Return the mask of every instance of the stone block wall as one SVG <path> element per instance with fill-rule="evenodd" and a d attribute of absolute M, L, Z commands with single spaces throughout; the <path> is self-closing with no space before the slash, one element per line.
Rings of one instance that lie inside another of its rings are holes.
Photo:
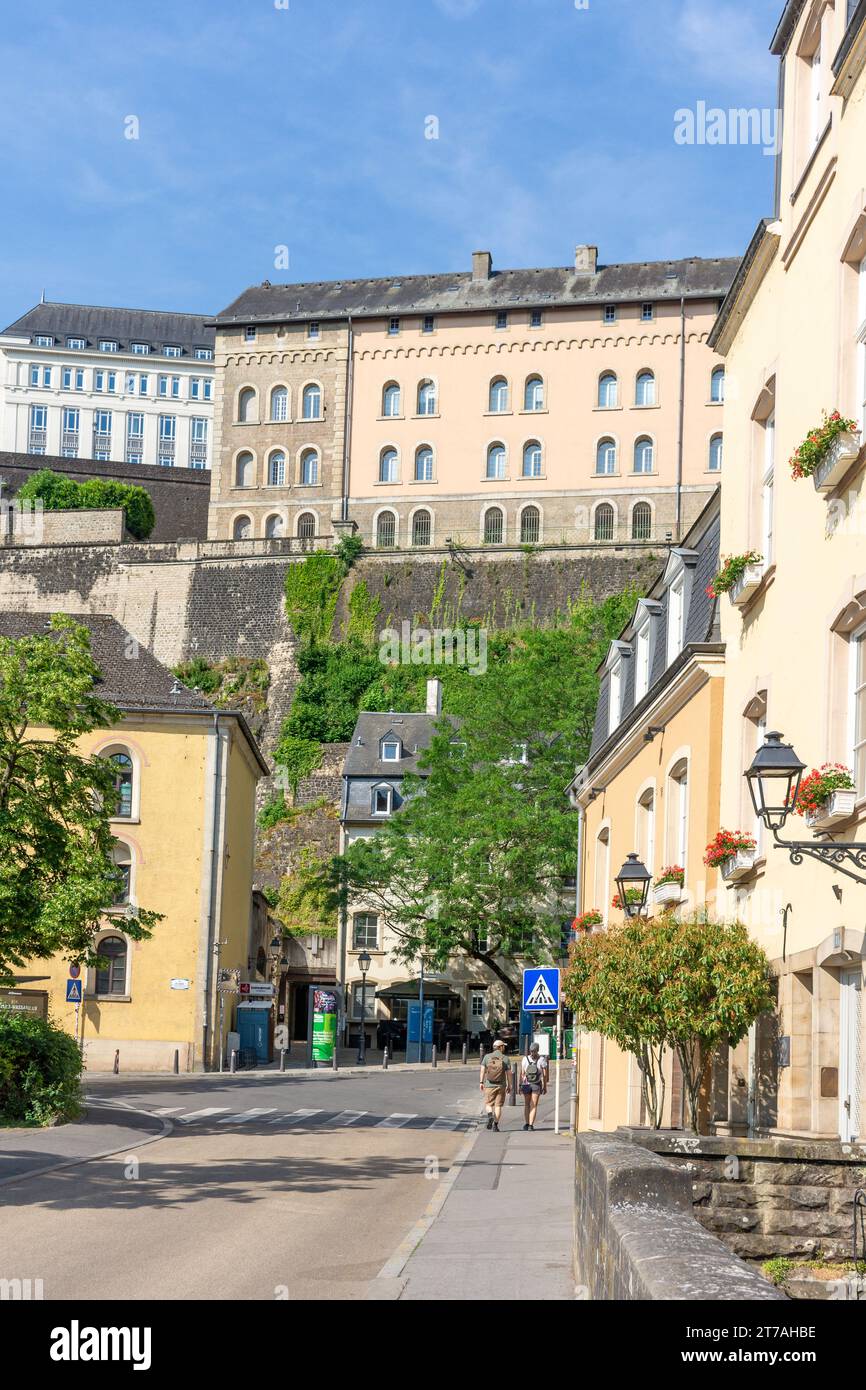
<path fill-rule="evenodd" d="M 780 1301 L 784 1296 L 695 1220 L 689 1178 L 659 1156 L 615 1134 L 584 1133 L 576 1136 L 574 1253 L 576 1282 L 591 1300 Z"/>
<path fill-rule="evenodd" d="M 106 509 L 86 509 L 55 511 L 10 512 L 12 527 L 11 533 L 1 538 L 3 543 L 15 547 L 120 544 L 126 539 L 125 518 L 122 508 Z"/>

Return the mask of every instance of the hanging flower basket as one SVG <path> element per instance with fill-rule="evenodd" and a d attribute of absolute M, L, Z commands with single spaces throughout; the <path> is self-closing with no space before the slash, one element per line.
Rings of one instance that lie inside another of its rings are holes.
<path fill-rule="evenodd" d="M 603 926 L 604 922 L 603 914 L 597 909 L 592 909 L 584 912 L 573 920 L 571 930 L 573 939 L 577 940 L 582 935 L 596 931 Z"/>
<path fill-rule="evenodd" d="M 825 414 L 821 425 L 811 431 L 795 452 L 790 461 L 794 478 L 799 479 L 811 476 L 816 490 L 822 493 L 828 493 L 837 487 L 860 452 L 860 431 L 855 421 L 843 417 L 838 410 L 829 415 Z"/>
<path fill-rule="evenodd" d="M 853 774 L 845 765 L 838 763 L 828 763 L 810 773 L 801 783 L 799 793 L 793 809 L 805 819 L 808 827 L 813 830 L 824 830 L 850 819 L 854 814 L 857 796 Z"/>
<path fill-rule="evenodd" d="M 682 900 L 685 874 L 684 868 L 678 866 L 668 866 L 661 871 L 654 881 L 653 898 L 655 903 L 664 906 L 677 904 Z"/>
<path fill-rule="evenodd" d="M 715 599 L 724 593 L 728 593 L 731 603 L 738 607 L 744 605 L 762 582 L 764 572 L 762 556 L 754 550 L 741 555 L 728 557 L 706 590 L 709 597 Z"/>
<path fill-rule="evenodd" d="M 707 847 L 704 858 L 704 864 L 710 868 L 718 868 L 725 881 L 736 881 L 746 877 L 753 871 L 757 853 L 757 846 L 754 836 L 746 832 L 732 832 L 720 830 L 714 839 Z"/>

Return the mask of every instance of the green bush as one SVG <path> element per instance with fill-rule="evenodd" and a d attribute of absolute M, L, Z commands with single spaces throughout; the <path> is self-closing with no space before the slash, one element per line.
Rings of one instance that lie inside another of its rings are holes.
<path fill-rule="evenodd" d="M 156 519 L 151 497 L 143 487 L 122 483 L 118 481 L 94 478 L 81 483 L 43 468 L 26 481 L 18 492 L 19 500 L 41 500 L 46 510 L 66 510 L 123 508 L 127 530 L 140 541 L 151 535 Z"/>
<path fill-rule="evenodd" d="M 46 1125 L 58 1119 L 67 1120 L 77 1117 L 80 1107 L 80 1078 L 82 1063 L 80 1052 L 74 1040 L 69 1034 L 40 1018 L 13 1012 L 0 1005 L 0 1124 L 37 1126 Z"/>

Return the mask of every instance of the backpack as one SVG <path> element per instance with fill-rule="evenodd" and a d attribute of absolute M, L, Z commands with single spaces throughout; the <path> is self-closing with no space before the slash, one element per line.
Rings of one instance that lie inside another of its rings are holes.
<path fill-rule="evenodd" d="M 505 1068 L 504 1060 L 500 1052 L 496 1052 L 486 1064 L 486 1084 L 493 1086 L 499 1086 L 504 1076 Z"/>
<path fill-rule="evenodd" d="M 527 1083 L 534 1084 L 539 1084 L 541 1079 L 541 1070 L 540 1061 L 527 1056 L 524 1079 Z"/>

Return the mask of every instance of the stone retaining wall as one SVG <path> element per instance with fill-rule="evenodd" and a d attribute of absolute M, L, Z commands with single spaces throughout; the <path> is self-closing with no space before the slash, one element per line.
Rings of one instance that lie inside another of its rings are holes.
<path fill-rule="evenodd" d="M 592 1300 L 785 1301 L 785 1296 L 695 1220 L 689 1177 L 663 1158 L 615 1134 L 582 1133 L 576 1139 L 574 1278 Z"/>

